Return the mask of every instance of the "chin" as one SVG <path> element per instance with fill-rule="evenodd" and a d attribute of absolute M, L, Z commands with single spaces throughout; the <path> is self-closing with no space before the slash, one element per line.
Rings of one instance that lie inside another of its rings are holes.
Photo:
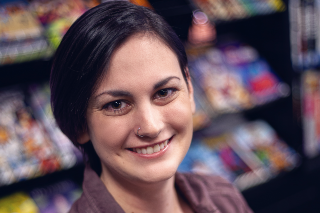
<path fill-rule="evenodd" d="M 160 182 L 165 181 L 173 177 L 175 174 L 179 165 L 180 164 L 174 165 L 176 164 L 165 164 L 164 162 L 165 166 L 157 167 L 153 167 L 155 166 L 148 168 L 149 167 L 143 169 L 145 170 L 143 172 L 139 172 L 139 174 L 133 174 L 131 177 L 133 181 L 137 181 L 137 183 L 144 184 L 151 184 Z"/>

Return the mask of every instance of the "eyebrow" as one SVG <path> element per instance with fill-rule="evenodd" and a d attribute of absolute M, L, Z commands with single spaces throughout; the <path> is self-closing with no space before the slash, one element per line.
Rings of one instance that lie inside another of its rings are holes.
<path fill-rule="evenodd" d="M 95 97 L 96 100 L 99 96 L 106 94 L 110 95 L 114 97 L 128 97 L 132 98 L 133 96 L 130 92 L 121 90 L 111 90 L 109 91 L 105 91 L 101 93 L 96 96 Z M 153 88 L 155 90 L 167 84 L 170 80 L 175 79 L 181 80 L 180 79 L 180 78 L 175 76 L 172 76 L 168 77 L 155 84 Z"/>
<path fill-rule="evenodd" d="M 133 96 L 130 92 L 119 90 L 109 90 L 111 91 L 106 91 L 101 93 L 96 96 L 95 97 L 96 100 L 99 96 L 106 94 L 110 95 L 114 97 L 128 97 L 132 98 Z"/>
<path fill-rule="evenodd" d="M 163 80 L 162 80 L 159 82 L 155 84 L 153 89 L 155 90 L 167 84 L 170 80 L 175 78 L 176 79 L 180 80 L 180 78 L 175 76 L 171 76 L 169 77 L 168 77 Z"/>

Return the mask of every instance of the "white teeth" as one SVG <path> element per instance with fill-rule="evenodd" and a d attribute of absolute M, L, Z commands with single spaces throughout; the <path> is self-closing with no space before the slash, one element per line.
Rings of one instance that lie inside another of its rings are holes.
<path fill-rule="evenodd" d="M 160 151 L 160 147 L 158 143 L 157 145 L 154 146 L 153 151 L 154 152 L 159 152 Z"/>
<path fill-rule="evenodd" d="M 165 142 L 158 144 L 154 145 L 153 147 L 151 146 L 144 148 L 134 148 L 132 149 L 133 151 L 138 153 L 141 154 L 152 154 L 158 152 L 163 149 L 168 145 L 169 140 L 166 140 Z"/>
<path fill-rule="evenodd" d="M 160 146 L 161 151 L 164 147 L 164 143 L 161 143 Z"/>
<path fill-rule="evenodd" d="M 153 148 L 151 147 L 147 147 L 147 154 L 151 154 L 154 153 Z"/>
<path fill-rule="evenodd" d="M 147 152 L 148 151 L 144 148 L 141 149 L 142 154 L 146 154 Z"/>

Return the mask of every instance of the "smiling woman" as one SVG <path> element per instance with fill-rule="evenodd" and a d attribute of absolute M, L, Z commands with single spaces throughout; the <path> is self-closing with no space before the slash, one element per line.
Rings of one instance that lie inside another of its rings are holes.
<path fill-rule="evenodd" d="M 230 184 L 218 177 L 176 173 L 177 169 L 187 152 L 192 138 L 192 115 L 195 110 L 192 85 L 188 73 L 186 56 L 182 43 L 162 18 L 149 9 L 131 4 L 124 1 L 113 1 L 98 6 L 88 11 L 75 22 L 64 37 L 57 51 L 52 68 L 50 83 L 51 87 L 53 113 L 61 130 L 85 153 L 86 165 L 82 196 L 72 207 L 71 212 L 228 212 L 251 212 L 247 205 L 237 190 Z"/>

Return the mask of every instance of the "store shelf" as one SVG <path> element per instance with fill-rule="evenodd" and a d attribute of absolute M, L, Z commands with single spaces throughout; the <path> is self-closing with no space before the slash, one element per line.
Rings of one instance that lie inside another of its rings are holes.
<path fill-rule="evenodd" d="M 277 108 L 287 102 L 291 102 L 291 98 L 292 97 L 288 96 L 286 97 L 282 97 L 278 99 L 262 105 L 256 106 L 254 108 L 237 112 L 231 113 L 226 113 L 218 115 L 215 117 L 211 118 L 211 122 L 205 128 L 201 129 L 198 130 L 194 132 L 194 135 L 208 135 L 212 134 L 215 135 L 223 133 L 224 131 L 232 129 L 232 128 L 244 123 L 249 120 L 254 120 L 260 117 L 260 115 L 266 111 L 269 111 L 270 108 Z"/>
<path fill-rule="evenodd" d="M 305 159 L 298 168 L 290 172 L 282 174 L 266 183 L 249 189 L 242 192 L 251 208 L 257 213 L 266 213 L 270 212 L 275 213 L 302 213 L 306 212 L 311 213 L 315 213 L 320 211 L 320 206 L 319 202 L 320 196 L 320 185 L 319 181 L 320 175 L 320 156 L 313 159 Z"/>
<path fill-rule="evenodd" d="M 301 164 L 290 172 L 284 172 L 264 183 L 242 191 L 250 207 L 257 213 L 305 213 L 320 212 L 320 156 L 309 160 L 303 156 L 303 147 L 301 121 L 301 114 L 297 113 L 299 106 L 295 91 L 300 91 L 300 84 L 292 84 L 293 80 L 300 81 L 300 75 L 293 72 L 290 55 L 289 14 L 287 9 L 286 11 L 248 17 L 241 19 L 220 22 L 216 24 L 217 40 L 219 42 L 229 36 L 240 40 L 255 48 L 259 53 L 269 64 L 272 69 L 293 91 L 292 93 L 269 103 L 236 113 L 226 113 L 213 118 L 209 126 L 194 133 L 194 137 L 201 136 L 218 135 L 236 127 L 246 122 L 261 119 L 267 122 L 288 145 L 296 150 L 301 156 Z M 47 60 L 37 60 L 15 64 L 0 66 L 0 90 L 16 85 L 22 85 L 37 82 L 49 81 L 52 59 Z M 164 16 L 183 41 L 187 41 L 189 28 L 192 20 L 192 11 L 196 8 L 187 0 L 167 0 L 163 1 L 157 0 L 150 0 L 151 4 L 157 12 Z M 0 197 L 19 191 L 29 191 L 35 188 L 51 184 L 60 180 L 71 179 L 80 185 L 83 177 L 83 165 L 79 165 L 70 169 L 56 172 L 45 176 L 23 181 L 6 186 L 0 187 Z M 284 0 L 286 6 L 290 1 Z"/>
<path fill-rule="evenodd" d="M 9 185 L 0 186 L 0 198 L 11 194 L 16 192 L 20 192 L 23 191 L 28 193 L 34 189 L 38 188 L 42 188 L 64 180 L 71 180 L 76 183 L 80 186 L 82 185 L 83 175 L 84 166 L 83 164 L 79 164 L 69 169 L 57 171 L 46 175 L 31 179 L 23 180 L 19 182 L 13 183 Z"/>
<path fill-rule="evenodd" d="M 49 79 L 52 61 L 51 60 L 36 60 L 25 62 L 13 64 L 1 65 L 0 68 L 0 76 L 1 74 L 0 83 L 0 90 L 9 87 L 13 86 L 39 82 L 48 81 Z"/>
<path fill-rule="evenodd" d="M 299 81 L 299 77 L 293 70 L 291 63 L 291 57 L 289 21 L 289 10 L 284 10 L 286 11 L 269 14 L 254 16 L 236 20 L 222 22 L 216 23 L 217 39 L 218 43 L 228 37 L 235 38 L 250 45 L 256 49 L 262 57 L 268 62 L 272 69 L 279 77 L 284 82 L 294 91 L 288 96 L 258 107 L 238 113 L 230 113 L 221 115 L 212 119 L 210 124 L 207 128 L 194 132 L 195 137 L 199 136 L 218 135 L 243 123 L 247 120 L 263 119 L 275 129 L 280 138 L 281 138 L 301 155 L 301 165 L 291 171 L 282 173 L 267 182 L 248 189 L 242 192 L 250 206 L 255 212 L 262 213 L 270 212 L 275 213 L 297 213 L 306 212 L 311 213 L 320 211 L 320 206 L 318 201 L 320 200 L 320 185 L 318 180 L 320 177 L 320 156 L 313 159 L 308 159 L 303 156 L 303 146 L 300 108 L 297 97 L 297 91 L 299 91 L 300 84 L 292 83 L 294 81 Z M 185 35 L 179 35 L 182 39 L 186 40 L 188 30 L 184 29 Z M 184 4 L 191 7 L 191 11 L 195 8 L 186 0 Z M 177 18 L 171 15 L 166 17 L 169 21 Z M 186 19 L 185 22 L 191 23 L 191 19 Z M 287 7 L 289 1 L 285 0 Z M 163 9 L 162 14 L 166 15 Z"/>

